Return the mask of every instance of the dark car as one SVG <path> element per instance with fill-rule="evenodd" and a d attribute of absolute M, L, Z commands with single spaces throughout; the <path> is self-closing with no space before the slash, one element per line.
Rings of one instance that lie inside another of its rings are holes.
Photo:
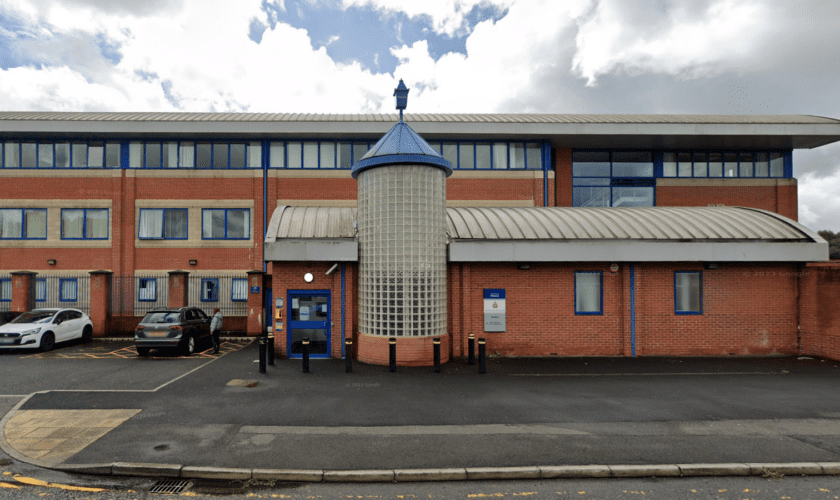
<path fill-rule="evenodd" d="M 210 318 L 201 309 L 194 307 L 182 307 L 180 308 L 157 308 L 149 311 L 135 329 L 135 346 L 139 355 L 147 356 L 152 348 L 175 348 L 184 356 L 188 356 L 195 352 L 196 346 L 201 340 L 210 338 Z"/>
<path fill-rule="evenodd" d="M 8 323 L 21 314 L 20 312 L 8 311 L 2 311 L 0 314 L 0 325 Z"/>

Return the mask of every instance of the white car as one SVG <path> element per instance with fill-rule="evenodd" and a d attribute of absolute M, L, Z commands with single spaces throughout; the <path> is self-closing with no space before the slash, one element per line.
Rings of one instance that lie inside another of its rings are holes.
<path fill-rule="evenodd" d="M 62 342 L 75 339 L 81 339 L 85 342 L 92 340 L 92 322 L 88 315 L 77 309 L 53 308 L 44 308 L 29 311 L 18 316 L 10 322 L 0 326 L 0 348 L 29 349 L 38 349 L 45 352 L 51 350 L 56 342 Z"/>

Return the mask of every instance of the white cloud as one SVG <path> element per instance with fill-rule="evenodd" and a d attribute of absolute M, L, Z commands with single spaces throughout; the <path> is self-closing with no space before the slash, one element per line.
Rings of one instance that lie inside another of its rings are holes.
<path fill-rule="evenodd" d="M 658 72 L 685 77 L 710 76 L 735 69 L 742 70 L 752 64 L 750 60 L 769 32 L 768 10 L 758 1 L 719 0 L 712 3 L 647 3 L 648 10 L 621 0 L 600 0 L 592 11 L 578 18 L 577 50 L 573 63 L 573 69 L 586 79 L 589 86 L 595 84 L 599 76 L 621 69 L 631 72 Z"/>
<path fill-rule="evenodd" d="M 806 226 L 815 230 L 827 229 L 837 232 L 840 228 L 840 199 L 837 186 L 840 186 L 840 169 L 827 176 L 819 177 L 816 173 L 808 172 L 798 179 L 799 191 L 799 220 Z"/>

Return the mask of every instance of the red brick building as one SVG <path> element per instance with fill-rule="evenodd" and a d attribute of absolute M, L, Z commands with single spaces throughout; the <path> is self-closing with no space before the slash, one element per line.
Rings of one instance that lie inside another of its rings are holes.
<path fill-rule="evenodd" d="M 797 222 L 797 187 L 793 175 L 794 149 L 817 147 L 840 140 L 840 120 L 799 116 L 559 115 L 406 115 L 406 121 L 453 169 L 445 185 L 447 206 L 446 331 L 441 343 L 444 357 L 465 355 L 467 334 L 486 338 L 488 352 L 510 355 L 697 355 L 803 353 L 837 358 L 838 323 L 820 303 L 837 295 L 837 269 L 826 263 L 827 244 Z M 129 332 L 147 309 L 160 305 L 189 303 L 226 312 L 226 329 L 258 334 L 268 313 L 278 352 L 295 356 L 292 329 L 323 338 L 317 346 L 325 356 L 343 357 L 343 338 L 353 338 L 361 360 L 387 363 L 387 338 L 359 333 L 358 288 L 357 182 L 350 171 L 399 118 L 391 115 L 192 114 L 118 113 L 0 113 L 0 308 L 68 304 L 96 313 L 96 335 Z M 398 360 L 407 365 L 431 360 L 431 338 L 399 339 Z M 504 325 L 497 314 L 485 331 L 485 305 L 494 301 L 505 308 Z M 15 305 L 16 283 L 28 280 L 32 291 L 24 305 Z M 267 288 L 272 306 L 265 314 L 260 305 Z"/>

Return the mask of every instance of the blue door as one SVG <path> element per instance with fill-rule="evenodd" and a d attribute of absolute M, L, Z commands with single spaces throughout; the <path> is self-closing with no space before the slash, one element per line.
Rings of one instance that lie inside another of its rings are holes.
<path fill-rule="evenodd" d="M 317 358 L 328 358 L 330 354 L 330 292 L 326 290 L 308 290 L 304 291 L 289 291 L 287 303 L 288 318 L 287 337 L 287 352 L 289 358 L 300 358 L 302 353 L 302 342 L 305 338 L 309 339 L 310 357 Z"/>

